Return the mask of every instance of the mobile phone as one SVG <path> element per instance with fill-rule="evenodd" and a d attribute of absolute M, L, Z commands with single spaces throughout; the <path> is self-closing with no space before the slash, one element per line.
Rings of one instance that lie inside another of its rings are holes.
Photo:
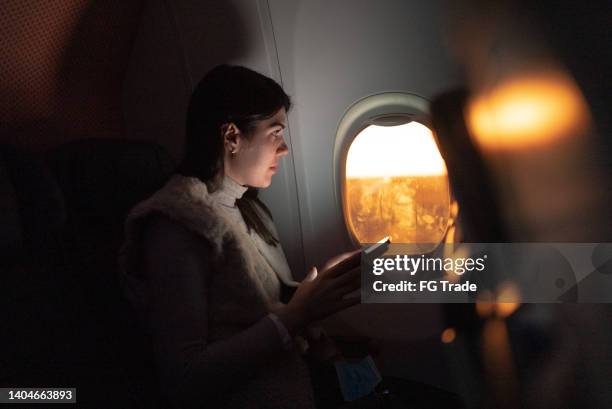
<path fill-rule="evenodd" d="M 390 243 L 390 237 L 386 236 L 378 242 L 371 245 L 360 251 L 359 251 L 334 265 L 329 269 L 327 271 L 333 270 L 338 271 L 349 271 L 360 266 L 361 262 L 362 254 L 369 258 L 379 255 L 383 254 L 388 248 Z"/>
<path fill-rule="evenodd" d="M 363 250 L 364 256 L 371 257 L 383 254 L 388 248 L 390 243 L 390 238 L 391 237 L 387 236 L 382 239 L 376 243 L 370 246 Z"/>

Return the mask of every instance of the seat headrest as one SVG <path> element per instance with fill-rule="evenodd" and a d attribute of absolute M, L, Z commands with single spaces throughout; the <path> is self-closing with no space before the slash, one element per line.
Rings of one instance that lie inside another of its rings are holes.
<path fill-rule="evenodd" d="M 131 207 L 151 194 L 165 183 L 175 168 L 173 161 L 165 149 L 158 145 L 147 142 L 118 139 L 84 139 L 66 144 L 49 153 L 48 162 L 65 196 L 69 212 L 87 218 L 93 223 L 123 223 L 123 219 Z"/>

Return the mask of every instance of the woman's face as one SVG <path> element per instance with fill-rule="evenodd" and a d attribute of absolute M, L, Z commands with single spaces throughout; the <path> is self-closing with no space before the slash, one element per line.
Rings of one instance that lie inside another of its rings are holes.
<path fill-rule="evenodd" d="M 248 138 L 232 124 L 224 131 L 225 147 L 225 164 L 224 169 L 225 173 L 237 182 L 243 185 L 259 188 L 266 188 L 271 184 L 271 180 L 278 167 L 280 158 L 289 152 L 284 140 L 284 133 L 287 123 L 286 109 L 282 108 L 271 117 L 258 122 L 255 129 Z M 236 152 L 231 153 L 232 149 Z"/>

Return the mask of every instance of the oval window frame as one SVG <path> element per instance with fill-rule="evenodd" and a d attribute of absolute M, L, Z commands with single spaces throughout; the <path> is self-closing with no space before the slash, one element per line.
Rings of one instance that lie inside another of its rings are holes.
<path fill-rule="evenodd" d="M 348 233 L 349 238 L 354 246 L 360 247 L 361 243 L 357 239 L 350 227 L 347 218 L 347 202 L 345 196 L 346 172 L 346 163 L 349 148 L 358 134 L 367 127 L 371 125 L 388 126 L 394 126 L 415 121 L 420 123 L 432 130 L 429 107 L 430 101 L 420 95 L 404 92 L 385 92 L 364 97 L 352 104 L 343 114 L 336 131 L 333 154 L 332 169 L 336 206 L 340 213 L 340 217 Z M 449 185 L 449 193 L 452 201 L 452 192 Z M 434 134 L 434 140 L 438 146 L 438 142 Z"/>

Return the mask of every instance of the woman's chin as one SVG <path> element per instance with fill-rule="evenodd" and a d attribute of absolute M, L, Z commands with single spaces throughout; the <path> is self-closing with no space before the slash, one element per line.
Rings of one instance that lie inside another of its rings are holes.
<path fill-rule="evenodd" d="M 272 181 L 272 177 L 270 176 L 271 177 L 266 177 L 259 181 L 255 183 L 249 184 L 249 186 L 260 189 L 262 189 L 266 188 L 270 186 Z"/>

